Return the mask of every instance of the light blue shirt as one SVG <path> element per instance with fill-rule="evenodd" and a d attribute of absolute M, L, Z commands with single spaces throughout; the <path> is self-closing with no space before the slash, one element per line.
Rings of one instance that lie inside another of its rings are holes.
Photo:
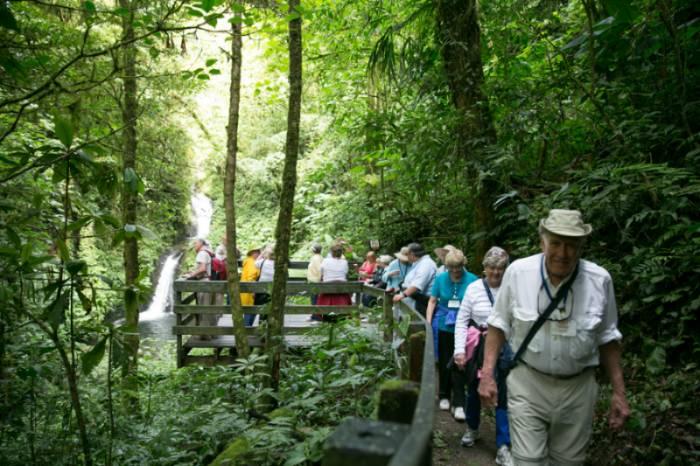
<path fill-rule="evenodd" d="M 390 288 L 398 289 L 400 285 L 404 280 L 407 274 L 411 268 L 411 264 L 405 264 L 401 263 L 399 259 L 394 259 L 385 270 L 382 276 L 382 280 L 387 284 L 387 289 L 392 289 Z M 395 271 L 399 271 L 399 274 L 395 276 L 390 276 L 389 274 Z"/>
<path fill-rule="evenodd" d="M 413 264 L 411 270 L 408 272 L 404 281 L 403 288 L 407 289 L 414 286 L 419 292 L 429 296 L 434 282 L 437 268 L 435 262 L 426 254 Z M 415 309 L 415 303 L 414 299 L 407 297 L 404 302 Z"/>

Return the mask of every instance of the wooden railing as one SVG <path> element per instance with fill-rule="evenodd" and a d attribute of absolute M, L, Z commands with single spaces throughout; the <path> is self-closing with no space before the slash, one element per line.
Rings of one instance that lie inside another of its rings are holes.
<path fill-rule="evenodd" d="M 395 397 L 398 390 L 398 405 L 391 400 L 389 411 L 382 409 L 380 398 L 379 420 L 351 418 L 343 422 L 327 440 L 324 449 L 323 466 L 364 465 L 362 464 L 401 466 L 431 465 L 431 446 L 433 428 L 436 385 L 432 329 L 421 315 L 402 302 L 397 305 L 402 319 L 408 319 L 408 335 L 399 335 L 394 322 L 393 295 L 359 282 L 333 283 L 311 283 L 287 282 L 287 296 L 327 293 L 350 293 L 356 295 L 352 306 L 316 306 L 297 304 L 286 304 L 285 315 L 306 314 L 346 314 L 365 311 L 361 304 L 363 294 L 381 298 L 384 322 L 384 339 L 389 343 L 400 337 L 404 342 L 395 350 L 408 356 L 408 364 L 404 366 L 399 375 L 403 380 L 386 391 L 383 387 L 380 396 Z M 233 335 L 233 327 L 195 326 L 197 314 L 213 313 L 217 314 L 230 313 L 230 306 L 201 306 L 193 304 L 195 292 L 226 293 L 227 282 L 177 280 L 174 285 L 176 322 L 173 331 L 177 337 L 178 368 L 187 363 L 187 349 L 183 345 L 183 337 L 189 335 Z M 241 282 L 241 293 L 271 293 L 271 283 Z M 248 306 L 243 308 L 245 313 L 265 315 L 269 312 L 268 306 Z M 282 333 L 289 335 L 308 332 L 308 327 L 285 327 Z M 257 327 L 246 328 L 246 334 L 255 335 Z"/>
<path fill-rule="evenodd" d="M 176 280 L 174 284 L 175 300 L 173 310 L 176 315 L 176 323 L 172 330 L 176 336 L 177 358 L 177 366 L 181 367 L 199 359 L 187 356 L 193 344 L 182 340 L 187 337 L 218 336 L 234 336 L 233 326 L 208 326 L 200 325 L 200 316 L 207 314 L 230 314 L 230 305 L 201 305 L 196 303 L 195 297 L 196 293 L 208 293 L 225 294 L 227 290 L 227 281 L 208 281 Z M 297 304 L 286 304 L 284 311 L 285 315 L 332 314 L 341 315 L 356 312 L 361 313 L 365 310 L 361 307 L 363 293 L 379 297 L 384 295 L 384 291 L 367 286 L 360 282 L 326 283 L 306 283 L 289 281 L 287 285 L 287 296 L 338 293 L 349 293 L 355 296 L 353 306 L 317 306 Z M 241 293 L 271 293 L 272 284 L 267 282 L 240 282 Z M 393 320 L 390 303 L 385 301 L 385 320 L 388 324 L 384 335 L 387 340 L 391 339 L 390 331 Z M 232 339 L 218 341 L 201 342 L 196 346 L 217 348 L 234 346 Z M 288 335 L 307 333 L 309 325 L 299 325 L 295 326 L 283 326 L 283 334 Z M 244 313 L 260 315 L 269 314 L 269 306 L 262 306 L 243 306 Z M 258 327 L 246 327 L 250 346 L 259 346 Z"/>

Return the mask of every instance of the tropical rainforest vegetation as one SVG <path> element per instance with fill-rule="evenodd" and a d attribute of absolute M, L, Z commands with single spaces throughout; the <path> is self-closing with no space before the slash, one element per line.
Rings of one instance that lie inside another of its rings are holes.
<path fill-rule="evenodd" d="M 183 249 L 192 233 L 189 204 L 192 191 L 204 192 L 214 201 L 213 242 L 229 229 L 241 250 L 276 239 L 283 256 L 305 259 L 311 243 L 343 236 L 360 252 L 367 239 L 378 238 L 387 253 L 415 239 L 432 248 L 449 242 L 466 250 L 475 273 L 485 248 L 498 243 L 518 258 L 538 250 L 537 223 L 550 207 L 579 208 L 594 227 L 585 255 L 610 270 L 616 287 L 631 416 L 622 432 L 610 432 L 605 421 L 606 389 L 602 392 L 590 456 L 591 464 L 700 464 L 700 385 L 698 319 L 700 304 L 700 3 L 687 0 L 303 0 L 155 0 L 12 0 L 0 2 L 0 456 L 4 464 L 207 464 L 226 448 L 241 449 L 248 464 L 314 464 L 320 460 L 323 440 L 346 415 L 372 416 L 374 388 L 392 373 L 390 350 L 349 319 L 323 347 L 282 354 L 276 365 L 278 385 L 269 383 L 270 359 L 260 353 L 245 354 L 234 367 L 175 369 L 172 344 L 143 345 L 138 336 L 139 311 L 149 300 L 155 266 L 165 253 Z M 235 181 L 235 224 L 228 220 L 223 179 Z M 272 397 L 280 407 L 270 414 L 258 412 Z M 294 89 L 300 89 L 300 113 L 294 111 Z M 300 43 L 300 63 L 290 50 Z M 228 99 L 238 81 L 240 97 Z"/>

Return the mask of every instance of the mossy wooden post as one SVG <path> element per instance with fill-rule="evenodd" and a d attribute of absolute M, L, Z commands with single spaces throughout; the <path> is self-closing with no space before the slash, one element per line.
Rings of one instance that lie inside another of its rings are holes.
<path fill-rule="evenodd" d="M 393 294 L 384 291 L 383 299 L 383 303 L 384 327 L 384 339 L 387 343 L 393 341 L 393 329 L 394 325 L 393 312 Z"/>
<path fill-rule="evenodd" d="M 324 445 L 323 466 L 385 466 L 389 463 L 410 431 L 410 427 L 404 424 L 390 422 L 376 421 L 355 418 L 351 418 L 344 421 L 327 439 Z"/>
<path fill-rule="evenodd" d="M 406 424 L 411 424 L 420 392 L 420 385 L 415 382 L 407 380 L 389 380 L 382 384 L 380 388 L 378 407 L 378 419 L 382 421 L 396 422 Z"/>
<path fill-rule="evenodd" d="M 411 334 L 408 339 L 408 356 L 409 372 L 408 376 L 409 380 L 420 383 L 421 379 L 423 362 L 425 341 L 426 335 L 424 331 Z"/>

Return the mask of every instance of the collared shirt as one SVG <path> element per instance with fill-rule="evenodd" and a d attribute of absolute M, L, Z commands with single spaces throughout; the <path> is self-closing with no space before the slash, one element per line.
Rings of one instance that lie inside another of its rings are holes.
<path fill-rule="evenodd" d="M 473 282 L 468 286 L 460 306 L 455 327 L 455 344 L 454 355 L 464 353 L 467 339 L 467 330 L 470 318 L 480 327 L 485 327 L 487 324 L 487 319 L 491 314 L 493 307 L 484 286 L 482 279 Z M 489 288 L 495 301 L 501 288 L 500 287 L 496 288 Z"/>
<path fill-rule="evenodd" d="M 347 275 L 349 268 L 347 260 L 343 257 L 339 258 L 324 258 L 321 265 L 322 275 L 322 282 L 343 281 L 347 281 Z"/>
<path fill-rule="evenodd" d="M 589 366 L 596 366 L 599 362 L 599 346 L 622 337 L 617 327 L 617 309 L 611 277 L 605 269 L 589 261 L 580 260 L 578 275 L 567 295 L 550 317 L 534 336 L 523 355 L 522 360 L 539 371 L 556 375 L 574 375 Z M 551 296 L 555 296 L 559 287 L 553 286 L 543 266 L 543 254 L 538 254 L 514 262 L 505 272 L 501 288 L 488 324 L 503 330 L 514 351 L 518 349 L 533 323 L 549 304 L 550 300 L 542 280 L 541 267 Z"/>
<path fill-rule="evenodd" d="M 307 278 L 308 282 L 312 283 L 316 283 L 321 282 L 322 277 L 321 272 L 321 264 L 324 258 L 319 254 L 314 254 L 311 259 L 308 266 L 307 273 Z"/>
<path fill-rule="evenodd" d="M 434 282 L 437 268 L 435 262 L 426 254 L 417 261 L 413 263 L 411 269 L 407 274 L 404 281 L 403 289 L 407 289 L 414 286 L 419 291 L 428 296 L 429 296 Z M 415 309 L 415 300 L 407 296 L 404 300 L 404 302 Z"/>

